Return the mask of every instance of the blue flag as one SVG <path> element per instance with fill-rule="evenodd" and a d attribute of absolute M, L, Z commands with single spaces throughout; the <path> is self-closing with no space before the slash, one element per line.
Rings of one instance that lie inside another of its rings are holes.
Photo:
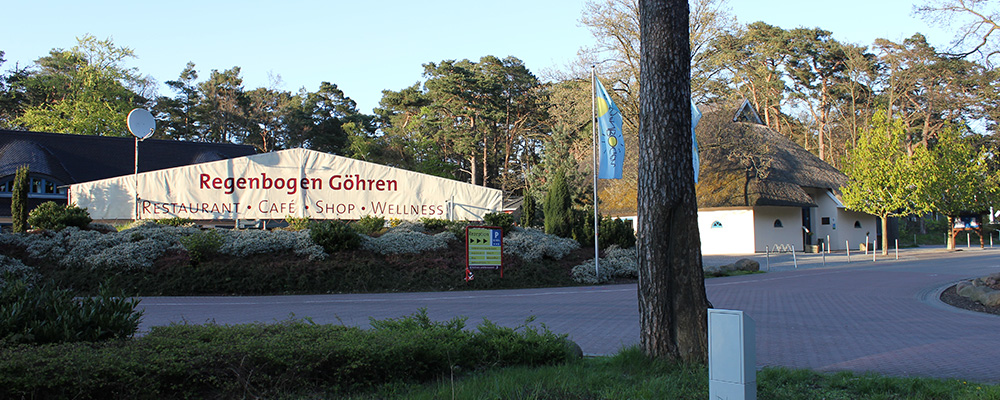
<path fill-rule="evenodd" d="M 697 139 L 695 133 L 695 129 L 702 115 L 692 99 L 691 104 L 691 128 L 692 150 L 693 161 L 694 181 L 697 185 L 698 180 L 700 164 Z"/>
<path fill-rule="evenodd" d="M 596 107 L 596 115 L 598 120 L 599 130 L 598 134 L 600 151 L 599 155 L 600 165 L 598 179 L 621 179 L 624 160 L 624 143 L 622 129 L 622 118 L 618 108 L 608 95 L 600 81 L 595 79 Z"/>

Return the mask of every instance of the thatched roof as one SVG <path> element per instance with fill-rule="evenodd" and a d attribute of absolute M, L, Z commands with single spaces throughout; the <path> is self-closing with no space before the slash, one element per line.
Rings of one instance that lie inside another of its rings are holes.
<path fill-rule="evenodd" d="M 793 206 L 808 207 L 817 205 L 802 188 L 818 188 L 831 190 L 838 196 L 841 188 L 847 181 L 846 176 L 835 168 L 781 134 L 754 121 L 755 114 L 746 110 L 748 104 L 744 103 L 735 113 L 731 107 L 727 111 L 724 107 L 703 108 L 704 115 L 696 130 L 699 142 L 700 171 L 699 182 L 696 187 L 699 208 L 770 206 Z"/>

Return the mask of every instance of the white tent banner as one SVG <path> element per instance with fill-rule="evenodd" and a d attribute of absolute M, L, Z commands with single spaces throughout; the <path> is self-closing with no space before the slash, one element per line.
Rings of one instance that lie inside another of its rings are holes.
<path fill-rule="evenodd" d="M 140 219 L 157 219 L 177 217 L 201 220 L 232 219 L 282 219 L 288 216 L 318 219 L 358 219 L 365 215 L 406 220 L 433 218 L 460 220 L 481 220 L 484 214 L 501 210 L 502 191 L 452 180 L 305 149 L 287 150 L 118 177 L 70 185 L 69 201 L 87 209 L 92 218 L 100 220 L 133 219 L 138 214 Z"/>

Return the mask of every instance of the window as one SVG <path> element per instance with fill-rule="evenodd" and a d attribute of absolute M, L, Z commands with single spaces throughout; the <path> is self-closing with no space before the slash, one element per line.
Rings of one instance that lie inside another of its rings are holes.
<path fill-rule="evenodd" d="M 711 224 L 711 228 L 722 228 L 723 226 L 720 221 L 715 221 Z"/>
<path fill-rule="evenodd" d="M 822 217 L 821 220 L 821 224 L 824 225 L 830 225 L 830 217 Z"/>
<path fill-rule="evenodd" d="M 783 225 L 780 219 L 776 219 L 773 224 L 774 228 L 782 228 L 783 226 Z"/>
<path fill-rule="evenodd" d="M 856 221 L 854 225 L 854 228 L 858 229 L 862 229 L 862 225 L 861 225 L 860 221 Z"/>
<path fill-rule="evenodd" d="M 33 194 L 38 194 L 57 195 L 66 193 L 66 188 L 60 188 L 58 182 L 43 178 L 29 176 L 28 186 L 29 196 Z M 14 181 L 14 177 L 12 176 L 8 179 L 0 182 L 0 192 L 9 193 L 13 191 Z"/>

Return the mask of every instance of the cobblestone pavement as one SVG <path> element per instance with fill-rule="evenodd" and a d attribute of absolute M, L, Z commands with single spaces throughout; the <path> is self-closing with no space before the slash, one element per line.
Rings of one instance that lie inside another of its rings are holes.
<path fill-rule="evenodd" d="M 925 376 L 999 383 L 1000 317 L 951 308 L 937 300 L 939 292 L 957 280 L 1000 272 L 1000 249 L 970 249 L 958 252 L 944 252 L 940 248 L 900 250 L 898 261 L 893 253 L 872 263 L 869 255 L 851 253 L 850 264 L 845 253 L 822 255 L 776 255 L 766 261 L 754 256 L 770 273 L 706 280 L 706 290 L 715 307 L 743 310 L 756 321 L 757 366 L 781 366 L 828 371 L 868 371 L 897 376 Z M 442 320 L 464 315 L 472 327 L 485 318 L 505 326 L 523 325 L 528 315 L 555 332 L 567 334 L 589 354 L 612 354 L 624 346 L 638 344 L 637 286 L 633 285 L 465 292 L 245 297 L 151 297 L 141 299 L 146 312 L 141 329 L 173 322 L 203 323 L 212 321 L 223 324 L 278 321 L 292 317 L 309 317 L 315 322 L 367 327 L 370 318 L 398 318 L 424 308 L 433 319 Z M 722 265 L 743 257 L 714 256 L 703 259 L 706 265 Z"/>

